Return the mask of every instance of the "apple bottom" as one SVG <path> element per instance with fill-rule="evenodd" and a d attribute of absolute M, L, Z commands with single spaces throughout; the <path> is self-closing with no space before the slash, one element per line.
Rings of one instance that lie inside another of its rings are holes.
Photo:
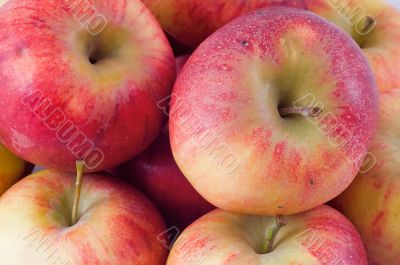
<path fill-rule="evenodd" d="M 322 265 L 367 265 L 366 255 L 362 242 L 358 233 L 350 222 L 338 212 L 328 206 L 324 205 L 304 213 L 286 217 L 287 225 L 281 228 L 276 237 L 271 252 L 267 253 L 266 247 L 268 231 L 274 221 L 274 217 L 269 217 L 237 214 L 218 209 L 202 217 L 183 232 L 175 244 L 167 261 L 167 265 L 209 264 L 216 265 L 244 265 L 248 264 L 255 265 Z"/>
<path fill-rule="evenodd" d="M 27 177 L 8 190 L 0 199 L 0 256 L 7 265 L 41 265 L 45 264 L 92 265 L 120 264 L 129 265 L 164 265 L 167 255 L 167 251 L 159 237 L 165 230 L 165 226 L 159 214 L 151 203 L 142 195 L 128 185 L 106 176 L 89 174 L 84 176 L 77 222 L 73 224 L 71 220 L 72 204 L 74 197 L 74 186 L 75 176 L 49 171 L 42 171 Z"/>

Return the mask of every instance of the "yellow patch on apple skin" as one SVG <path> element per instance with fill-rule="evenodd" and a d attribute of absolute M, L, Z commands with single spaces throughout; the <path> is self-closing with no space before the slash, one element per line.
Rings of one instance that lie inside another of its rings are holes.
<path fill-rule="evenodd" d="M 70 91 L 63 91 L 68 94 L 69 101 L 65 103 L 64 110 L 67 113 L 76 114 L 76 121 L 88 124 L 92 122 L 102 121 L 104 125 L 102 129 L 107 129 L 111 120 L 115 114 L 115 109 L 118 104 L 127 102 L 133 87 L 128 87 L 133 83 L 129 80 L 136 77 L 133 71 L 140 71 L 137 62 L 141 60 L 140 55 L 140 49 L 133 48 L 137 44 L 130 38 L 128 30 L 121 27 L 115 27 L 109 26 L 102 33 L 97 36 L 93 36 L 85 31 L 78 32 L 72 37 L 68 39 L 73 50 L 65 52 L 63 56 L 63 60 L 69 62 L 72 67 L 69 69 L 74 77 L 72 81 L 74 84 Z M 80 117 L 82 113 L 88 114 L 83 121 Z M 95 63 L 90 60 L 96 59 Z"/>
<path fill-rule="evenodd" d="M 0 195 L 7 189 L 23 174 L 25 167 L 25 162 L 21 159 L 16 156 L 7 149 L 0 143 Z"/>

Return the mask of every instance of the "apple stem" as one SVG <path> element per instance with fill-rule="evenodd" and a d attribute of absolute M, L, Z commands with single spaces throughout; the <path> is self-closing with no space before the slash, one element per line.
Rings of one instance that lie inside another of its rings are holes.
<path fill-rule="evenodd" d="M 81 160 L 77 160 L 79 161 L 76 161 L 76 166 L 77 172 L 76 176 L 75 191 L 74 200 L 72 212 L 72 225 L 75 225 L 77 222 L 77 216 L 79 205 L 80 197 L 82 182 L 83 174 L 85 163 L 85 162 Z"/>
<path fill-rule="evenodd" d="M 356 30 L 354 38 L 357 42 L 360 47 L 363 48 L 364 45 L 366 40 L 367 40 L 368 35 L 376 25 L 376 20 L 375 18 L 371 16 L 367 16 L 363 22 L 362 26 L 361 24 L 361 29 L 356 26 Z"/>
<path fill-rule="evenodd" d="M 281 216 L 276 216 L 276 217 L 273 223 L 269 228 L 267 232 L 266 245 L 265 250 L 266 248 L 265 253 L 269 253 L 272 252 L 274 244 L 275 239 L 278 233 L 281 229 L 283 227 L 287 225 L 287 221 L 285 217 L 280 215 Z"/>
<path fill-rule="evenodd" d="M 279 108 L 279 115 L 280 113 L 281 117 L 285 117 L 290 115 L 293 114 L 300 114 L 307 117 L 315 117 L 319 116 L 322 112 L 322 109 L 318 107 L 288 107 L 286 108 Z"/>
<path fill-rule="evenodd" d="M 375 26 L 376 22 L 375 18 L 371 16 L 367 16 L 365 20 L 365 22 L 362 29 L 361 30 L 362 32 L 360 33 L 368 33 L 372 28 L 373 27 Z"/>

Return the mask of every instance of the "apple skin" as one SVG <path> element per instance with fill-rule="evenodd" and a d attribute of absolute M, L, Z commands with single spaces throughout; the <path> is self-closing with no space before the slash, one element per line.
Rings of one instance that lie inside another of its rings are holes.
<path fill-rule="evenodd" d="M 21 178 L 29 174 L 33 170 L 33 165 L 29 164 L 12 153 L 1 144 L 0 145 L 0 196 L 10 187 Z"/>
<path fill-rule="evenodd" d="M 215 31 L 237 17 L 241 15 L 257 9 L 280 5 L 293 7 L 306 8 L 304 1 L 298 0 L 217 0 L 162 0 L 141 0 L 146 4 L 156 17 L 165 31 L 182 43 L 192 47 L 196 47 L 210 35 Z"/>
<path fill-rule="evenodd" d="M 400 251 L 398 244 L 400 237 L 400 228 L 398 225 L 398 221 L 400 205 L 400 149 L 399 143 L 400 135 L 400 123 L 398 117 L 400 110 L 400 88 L 386 91 L 381 94 L 380 111 L 380 120 L 376 137 L 375 137 L 370 151 L 376 158 L 376 164 L 370 171 L 364 174 L 360 173 L 355 180 L 346 191 L 333 201 L 332 205 L 339 210 L 352 221 L 360 233 L 362 237 L 366 247 L 370 265 L 395 265 L 399 264 L 400 256 Z"/>
<path fill-rule="evenodd" d="M 311 12 L 288 8 L 268 8 L 240 17 L 213 34 L 192 55 L 179 75 L 172 94 L 169 127 L 171 144 L 174 157 L 180 169 L 199 193 L 208 201 L 219 208 L 236 212 L 264 215 L 294 214 L 313 208 L 334 198 L 350 185 L 358 171 L 376 127 L 378 107 L 378 91 L 368 64 L 357 45 L 343 32 Z M 296 102 L 309 95 L 314 95 L 323 112 L 316 120 L 299 115 L 281 118 L 277 107 L 291 107 Z"/>
<path fill-rule="evenodd" d="M 147 196 L 158 208 L 162 214 L 168 226 L 177 228 L 181 231 L 194 221 L 206 213 L 216 208 L 206 201 L 191 185 L 179 169 L 173 157 L 169 140 L 168 128 L 166 128 L 154 143 L 147 149 L 138 156 L 121 166 L 118 170 L 118 174 L 131 183 Z M 176 58 L 177 71 L 178 75 L 185 63 L 189 59 L 190 55 L 184 55 Z"/>
<path fill-rule="evenodd" d="M 335 24 L 352 36 L 361 46 L 374 71 L 378 86 L 381 91 L 393 88 L 400 87 L 400 77 L 396 69 L 400 69 L 400 51 L 397 46 L 400 41 L 400 12 L 381 0 L 352 0 L 340 1 L 318 0 L 249 0 L 245 1 L 237 0 L 143 0 L 156 16 L 163 28 L 178 40 L 191 46 L 196 47 L 216 30 L 235 18 L 256 9 L 279 5 L 304 9 L 314 12 Z M 356 21 L 351 22 L 342 14 L 359 14 L 352 19 L 359 19 L 362 12 L 377 19 L 377 24 L 374 30 L 366 36 L 362 44 L 360 42 L 360 37 L 355 30 Z M 340 5 L 341 12 L 334 6 Z"/>
<path fill-rule="evenodd" d="M 322 264 L 361 265 L 367 265 L 367 260 L 365 252 L 360 236 L 352 224 L 342 214 L 327 206 L 323 205 L 310 211 L 296 215 L 287 217 L 288 225 L 282 228 L 276 238 L 273 251 L 267 254 L 263 250 L 266 240 L 267 230 L 275 219 L 271 217 L 237 214 L 218 209 L 204 216 L 191 225 L 183 232 L 174 245 L 168 258 L 167 265 L 205 264 L 220 265 L 242 265 L 246 264 L 257 265 L 318 265 Z"/>
<path fill-rule="evenodd" d="M 388 7 L 383 10 L 381 10 L 376 14 L 377 22 L 377 26 L 366 41 L 363 48 L 364 53 L 371 65 L 377 81 L 378 88 L 382 91 L 400 87 L 400 77 L 396 69 L 400 69 L 400 51 L 399 47 L 400 39 L 400 12 L 396 9 L 392 7 Z"/>
<path fill-rule="evenodd" d="M 69 12 L 63 1 L 37 0 L 11 0 L 0 8 L 0 37 L 1 41 L 0 60 L 0 106 L 3 110 L 0 116 L 0 137 L 5 145 L 16 154 L 26 160 L 49 168 L 67 172 L 75 172 L 75 160 L 84 158 L 88 171 L 98 171 L 116 166 L 138 154 L 152 143 L 161 131 L 165 123 L 165 116 L 156 103 L 167 96 L 171 91 L 175 75 L 175 62 L 171 48 L 161 28 L 149 10 L 138 0 L 130 0 L 90 1 L 95 9 L 106 18 L 107 26 L 99 35 L 91 35 Z M 89 61 L 89 57 L 99 60 L 93 64 Z"/>
<path fill-rule="evenodd" d="M 104 265 L 115 264 L 138 265 L 164 265 L 167 257 L 167 250 L 157 238 L 165 229 L 163 220 L 153 205 L 140 193 L 125 183 L 117 181 L 109 176 L 88 174 L 84 175 L 79 212 L 79 222 L 73 226 L 69 225 L 73 200 L 75 179 L 74 175 L 49 171 L 41 171 L 23 179 L 6 192 L 0 199 L 1 226 L 0 237 L 0 251 L 2 259 L 7 261 L 7 265 L 22 265 L 65 264 L 60 261 L 76 265 Z M 56 254 L 50 255 L 54 250 L 58 250 Z"/>
<path fill-rule="evenodd" d="M 190 55 L 182 55 L 177 57 L 176 58 L 176 65 L 177 73 L 179 74 L 183 68 L 185 64 L 190 57 Z"/>
<path fill-rule="evenodd" d="M 374 72 L 378 87 L 381 92 L 390 89 L 400 87 L 400 78 L 397 69 L 400 69 L 400 50 L 398 45 L 400 42 L 400 11 L 381 0 L 352 0 L 346 1 L 345 5 L 341 4 L 342 11 L 338 12 L 334 5 L 328 0 L 306 0 L 307 8 L 312 11 L 334 23 L 353 37 L 354 40 L 359 44 L 368 60 Z M 356 9 L 360 15 L 361 6 L 365 14 L 374 17 L 376 21 L 376 25 L 370 33 L 364 36 L 360 36 L 355 29 L 361 16 L 355 16 L 351 23 L 342 14 L 354 14 Z"/>
<path fill-rule="evenodd" d="M 203 198 L 191 185 L 179 169 L 174 160 L 170 145 L 168 132 L 164 132 L 159 137 L 149 148 L 137 157 L 125 164 L 121 168 L 121 175 L 127 179 L 150 199 L 158 208 L 162 214 L 168 226 L 172 227 L 174 226 L 181 230 L 185 228 L 194 221 L 215 208 Z"/>

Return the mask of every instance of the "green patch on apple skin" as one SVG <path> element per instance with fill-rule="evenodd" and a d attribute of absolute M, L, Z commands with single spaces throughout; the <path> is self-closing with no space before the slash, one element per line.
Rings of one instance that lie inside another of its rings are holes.
<path fill-rule="evenodd" d="M 251 68 L 250 73 L 254 71 L 259 74 L 253 74 L 246 79 L 256 88 L 262 86 L 263 89 L 254 89 L 258 94 L 253 96 L 261 108 L 266 112 L 275 113 L 274 118 L 280 128 L 289 138 L 302 139 L 301 141 L 306 141 L 312 135 L 320 139 L 326 137 L 317 126 L 319 119 L 328 113 L 332 113 L 336 115 L 339 111 L 338 107 L 341 103 L 337 100 L 332 98 L 332 91 L 335 91 L 336 82 L 330 74 L 329 66 L 331 65 L 331 60 L 328 54 L 318 54 L 317 51 L 323 51 L 324 42 L 317 44 L 323 47 L 307 47 L 300 33 L 292 33 L 285 36 L 276 43 L 280 60 L 277 64 L 270 58 L 263 58 L 249 64 Z M 297 114 L 290 115 L 286 117 L 281 117 L 278 112 L 278 109 L 284 107 L 319 107 L 323 110 L 319 117 L 313 118 Z M 257 80 L 255 76 L 262 76 Z"/>
<path fill-rule="evenodd" d="M 72 226 L 72 216 L 73 194 L 73 190 L 72 188 L 64 191 L 64 193 L 59 196 L 57 200 L 58 201 L 50 201 L 50 205 L 51 205 L 53 209 L 50 213 L 51 217 L 50 219 L 55 220 L 55 222 L 59 225 L 63 227 L 68 227 Z"/>
<path fill-rule="evenodd" d="M 71 182 L 71 186 L 65 188 L 63 193 L 54 200 L 49 202 L 53 210 L 49 211 L 50 216 L 49 220 L 54 220 L 55 224 L 60 227 L 67 228 L 75 226 L 72 221 L 72 214 L 74 199 L 75 187 L 74 182 Z M 81 197 L 78 210 L 77 217 L 78 223 L 81 222 L 90 217 L 90 211 L 95 210 L 97 206 L 103 203 L 107 200 L 107 196 L 102 193 L 102 197 L 98 194 L 88 191 L 84 184 L 81 191 Z"/>
<path fill-rule="evenodd" d="M 140 66 L 136 64 L 140 59 L 140 50 L 135 47 L 136 40 L 133 40 L 128 29 L 111 25 L 108 25 L 99 35 L 93 35 L 84 30 L 79 31 L 70 41 L 73 48 L 73 53 L 65 55 L 66 59 L 71 62 L 76 68 L 76 76 L 84 74 L 88 79 L 88 81 L 96 83 L 98 88 L 107 90 L 109 87 L 113 87 L 126 81 L 126 70 L 130 64 L 130 69 L 135 69 Z"/>
<path fill-rule="evenodd" d="M 120 56 L 120 52 L 128 42 L 129 33 L 126 29 L 118 27 L 108 26 L 98 35 L 93 35 L 87 36 L 85 43 L 86 48 L 88 57 L 94 59 L 95 62 L 91 64 L 101 64 L 101 61 L 110 58 L 114 58 Z"/>
<path fill-rule="evenodd" d="M 375 18 L 370 16 L 366 16 L 366 17 L 354 24 L 352 29 L 351 36 L 362 49 L 366 48 L 372 45 L 373 41 L 377 39 L 375 35 L 376 35 L 376 29 L 375 31 L 376 24 L 377 22 Z"/>

